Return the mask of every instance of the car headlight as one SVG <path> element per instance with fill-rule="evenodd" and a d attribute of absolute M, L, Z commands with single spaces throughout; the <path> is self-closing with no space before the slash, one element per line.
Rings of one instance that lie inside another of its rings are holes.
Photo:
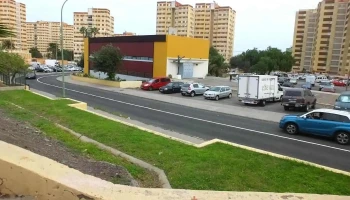
<path fill-rule="evenodd" d="M 144 86 L 149 86 L 149 84 L 145 84 Z"/>
<path fill-rule="evenodd" d="M 168 90 L 168 88 L 163 89 L 166 90 Z"/>

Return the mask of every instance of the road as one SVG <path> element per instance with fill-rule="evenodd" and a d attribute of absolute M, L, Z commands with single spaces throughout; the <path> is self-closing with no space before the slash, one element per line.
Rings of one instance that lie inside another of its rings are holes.
<path fill-rule="evenodd" d="M 316 137 L 300 135 L 296 136 L 289 136 L 279 129 L 277 123 L 263 121 L 208 111 L 147 99 L 117 93 L 88 87 L 75 85 L 66 83 L 66 93 L 67 97 L 86 102 L 90 106 L 103 109 L 115 113 L 119 113 L 132 119 L 168 130 L 171 130 L 188 135 L 198 137 L 207 140 L 216 138 L 288 156 L 347 171 L 350 171 L 350 146 L 342 146 L 337 144 L 330 140 Z M 61 82 L 56 80 L 58 75 L 43 76 L 39 76 L 38 80 L 29 80 L 28 83 L 32 88 L 58 96 L 62 96 Z"/>

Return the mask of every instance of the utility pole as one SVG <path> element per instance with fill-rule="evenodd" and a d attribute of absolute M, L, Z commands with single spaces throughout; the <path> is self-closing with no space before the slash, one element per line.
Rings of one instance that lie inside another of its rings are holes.
<path fill-rule="evenodd" d="M 348 91 L 348 87 L 350 78 L 349 75 L 350 77 L 350 70 L 348 68 L 348 75 L 346 85 L 346 91 Z"/>
<path fill-rule="evenodd" d="M 182 63 L 180 63 L 183 58 L 185 58 L 185 56 L 181 57 L 178 55 L 177 62 L 178 67 L 178 71 L 177 75 L 180 75 L 180 64 Z"/>
<path fill-rule="evenodd" d="M 60 34 L 61 51 L 61 61 L 62 66 L 63 66 L 64 59 L 63 56 L 64 52 L 63 54 L 63 10 L 64 6 L 68 0 L 65 0 L 63 4 L 62 3 L 61 12 L 61 21 L 60 32 L 61 36 Z M 62 93 L 64 99 L 65 97 L 65 79 L 64 81 L 65 72 L 64 67 L 62 67 Z"/>
<path fill-rule="evenodd" d="M 57 61 L 58 58 L 58 44 L 56 42 L 56 56 L 55 57 Z"/>

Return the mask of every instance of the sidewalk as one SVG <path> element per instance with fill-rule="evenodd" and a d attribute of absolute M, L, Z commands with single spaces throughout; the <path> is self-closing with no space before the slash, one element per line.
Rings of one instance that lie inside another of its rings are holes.
<path fill-rule="evenodd" d="M 184 101 L 184 99 L 180 97 L 168 96 L 156 93 L 150 93 L 133 89 L 123 89 L 111 87 L 97 85 L 95 84 L 85 83 L 73 80 L 67 75 L 64 80 L 68 83 L 84 86 L 96 88 L 109 91 L 135 96 L 143 98 L 151 99 L 155 99 L 158 101 L 180 105 L 204 110 L 217 112 L 227 114 L 262 120 L 266 121 L 279 122 L 280 120 L 285 114 L 248 108 L 235 106 L 225 105 L 208 101 L 209 102 L 205 102 L 192 99 L 190 100 Z M 62 82 L 62 77 L 58 77 L 57 80 Z"/>

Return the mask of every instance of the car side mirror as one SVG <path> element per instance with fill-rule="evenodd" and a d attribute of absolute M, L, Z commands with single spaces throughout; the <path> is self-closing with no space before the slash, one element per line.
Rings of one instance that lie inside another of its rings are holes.
<path fill-rule="evenodd" d="M 338 102 L 338 99 L 334 100 L 337 102 Z"/>

